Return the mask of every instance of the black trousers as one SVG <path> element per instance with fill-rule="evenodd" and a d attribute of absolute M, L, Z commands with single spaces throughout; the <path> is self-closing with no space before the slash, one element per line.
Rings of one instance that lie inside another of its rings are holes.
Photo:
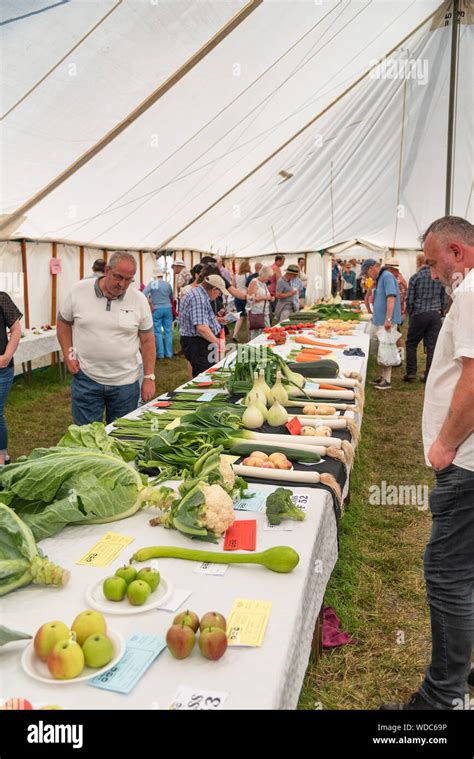
<path fill-rule="evenodd" d="M 439 332 L 442 325 L 440 312 L 436 311 L 421 313 L 410 316 L 406 345 L 406 374 L 412 376 L 416 376 L 417 372 L 417 347 L 422 339 L 426 348 L 427 357 L 426 360 L 425 379 L 428 376 Z"/>
<path fill-rule="evenodd" d="M 217 357 L 217 350 L 215 346 L 200 336 L 192 337 L 182 336 L 180 341 L 185 358 L 190 362 L 192 369 L 192 376 L 195 377 L 201 373 L 207 371 L 210 367 L 216 363 Z"/>

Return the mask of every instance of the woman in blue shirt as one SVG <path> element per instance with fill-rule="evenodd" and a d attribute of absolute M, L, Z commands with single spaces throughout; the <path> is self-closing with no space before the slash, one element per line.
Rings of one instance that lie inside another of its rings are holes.
<path fill-rule="evenodd" d="M 172 337 L 172 324 L 173 320 L 172 307 L 172 298 L 173 294 L 171 286 L 168 282 L 163 281 L 163 270 L 158 266 L 154 271 L 155 277 L 143 291 L 148 300 L 152 304 L 154 329 L 156 344 L 157 359 L 169 358 L 173 358 Z"/>

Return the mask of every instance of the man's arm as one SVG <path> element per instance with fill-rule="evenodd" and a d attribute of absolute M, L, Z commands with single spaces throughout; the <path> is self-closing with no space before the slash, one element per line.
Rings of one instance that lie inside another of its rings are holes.
<path fill-rule="evenodd" d="M 152 329 L 150 331 L 139 331 L 140 348 L 143 360 L 144 375 L 150 374 L 154 374 L 156 359 L 156 348 L 154 332 Z M 142 400 L 146 403 L 153 399 L 155 395 L 155 382 L 150 379 L 144 379 L 142 383 L 141 392 Z"/>
<path fill-rule="evenodd" d="M 474 430 L 474 358 L 462 358 L 462 371 L 459 379 L 455 387 L 451 403 L 445 420 L 437 439 L 433 443 L 428 453 L 428 458 L 434 469 L 442 469 L 451 464 L 455 457 L 457 450 L 462 443 Z"/>
<path fill-rule="evenodd" d="M 391 319 L 393 314 L 396 296 L 392 295 L 388 295 L 386 301 L 386 314 L 384 326 L 386 330 L 390 329 L 392 325 Z"/>
<path fill-rule="evenodd" d="M 71 374 L 77 374 L 80 368 L 80 364 L 75 355 L 73 346 L 72 329 L 72 323 L 66 322 L 59 313 L 57 324 L 57 335 L 63 354 L 65 363 Z"/>
<path fill-rule="evenodd" d="M 413 310 L 415 297 L 415 286 L 416 280 L 414 274 L 410 279 L 409 282 L 406 301 L 407 310 L 408 314 L 411 314 Z"/>
<path fill-rule="evenodd" d="M 219 341 L 212 331 L 208 325 L 202 324 L 197 324 L 196 329 L 199 335 L 205 339 L 210 343 L 215 345 L 219 345 Z"/>

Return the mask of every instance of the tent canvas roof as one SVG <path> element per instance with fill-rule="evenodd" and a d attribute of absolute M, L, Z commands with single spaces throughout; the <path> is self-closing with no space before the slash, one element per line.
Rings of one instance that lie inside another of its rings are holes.
<path fill-rule="evenodd" d="M 433 0 L 323 0 L 264 0 L 159 0 L 79 0 L 46 5 L 38 0 L 4 0 L 0 38 L 4 51 L 2 90 L 2 236 L 71 240 L 105 247 L 201 249 L 249 256 L 277 250 L 306 251 L 329 247 L 343 240 L 361 239 L 379 247 L 416 248 L 419 233 L 444 210 L 451 29 L 444 19 L 450 5 Z M 473 26 L 467 0 L 461 0 L 464 13 L 460 23 L 453 198 L 453 212 L 468 217 L 472 202 L 472 50 Z"/>

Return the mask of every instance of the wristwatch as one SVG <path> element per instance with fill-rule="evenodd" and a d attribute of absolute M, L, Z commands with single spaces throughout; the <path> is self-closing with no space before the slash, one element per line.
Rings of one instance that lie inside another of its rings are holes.
<path fill-rule="evenodd" d="M 153 374 L 147 374 L 149 375 L 144 375 L 143 379 L 149 379 L 153 381 L 155 381 L 155 375 Z"/>

